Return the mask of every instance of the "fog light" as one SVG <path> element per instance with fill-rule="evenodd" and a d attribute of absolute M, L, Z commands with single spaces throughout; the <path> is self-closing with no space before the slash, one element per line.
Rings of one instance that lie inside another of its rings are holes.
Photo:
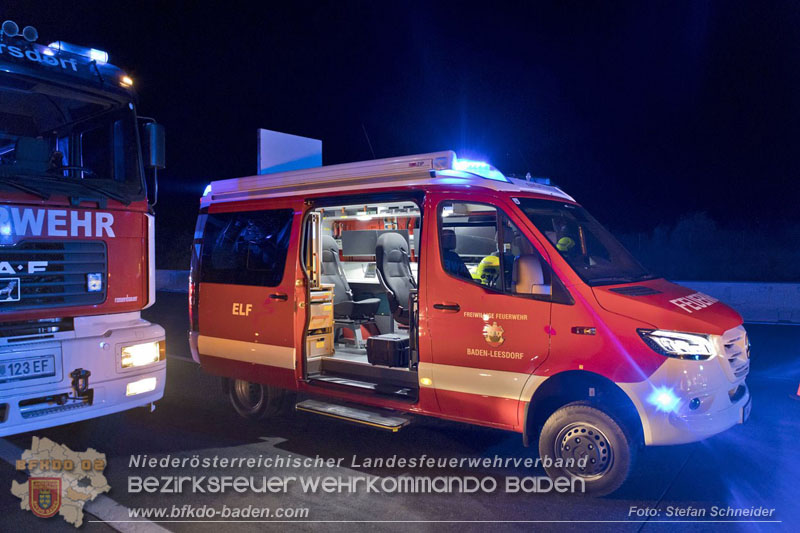
<path fill-rule="evenodd" d="M 155 363 L 164 359 L 164 351 L 161 342 L 156 341 L 146 343 L 123 347 L 121 353 L 121 365 L 123 369 L 128 368 L 139 367 Z"/>
<path fill-rule="evenodd" d="M 132 396 L 153 391 L 156 386 L 156 377 L 149 377 L 134 382 L 128 383 L 126 387 L 126 396 Z"/>
<path fill-rule="evenodd" d="M 87 283 L 87 292 L 102 292 L 103 288 L 103 277 L 102 273 L 86 273 Z"/>

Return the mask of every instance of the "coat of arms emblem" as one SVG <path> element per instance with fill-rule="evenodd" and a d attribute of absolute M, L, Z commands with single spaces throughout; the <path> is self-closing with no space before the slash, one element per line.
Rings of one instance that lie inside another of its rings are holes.
<path fill-rule="evenodd" d="M 42 518 L 49 518 L 57 514 L 61 505 L 61 478 L 35 478 L 33 477 L 29 479 L 29 502 L 31 510 L 35 515 Z"/>
<path fill-rule="evenodd" d="M 487 343 L 493 347 L 497 347 L 503 344 L 504 340 L 503 336 L 504 332 L 503 328 L 495 321 L 491 325 L 487 323 L 483 329 L 483 335 Z"/>

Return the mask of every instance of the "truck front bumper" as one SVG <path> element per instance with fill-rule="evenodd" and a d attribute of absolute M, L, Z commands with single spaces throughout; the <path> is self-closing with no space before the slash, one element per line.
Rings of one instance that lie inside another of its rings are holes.
<path fill-rule="evenodd" d="M 163 397 L 166 377 L 166 360 L 138 367 L 123 370 L 120 361 L 122 347 L 151 342 L 164 342 L 165 335 L 163 327 L 142 320 L 137 312 L 123 314 L 76 318 L 74 331 L 56 335 L 53 340 L 33 341 L 0 346 L 0 358 L 24 358 L 28 353 L 55 355 L 55 375 L 27 380 L 0 383 L 0 437 L 84 420 L 151 404 Z M 77 396 L 69 373 L 77 369 L 89 370 L 87 394 Z"/>

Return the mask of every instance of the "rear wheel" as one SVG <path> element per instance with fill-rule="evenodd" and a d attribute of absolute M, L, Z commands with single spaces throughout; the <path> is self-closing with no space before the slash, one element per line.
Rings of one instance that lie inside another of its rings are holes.
<path fill-rule="evenodd" d="M 619 488 L 628 477 L 635 459 L 636 447 L 621 423 L 602 410 L 584 403 L 571 403 L 555 411 L 547 420 L 542 430 L 539 441 L 539 453 L 546 471 L 551 478 L 563 477 L 583 479 L 587 493 L 598 496 L 610 494 Z M 558 466 L 559 461 L 564 463 Z"/>
<path fill-rule="evenodd" d="M 289 394 L 284 390 L 269 386 L 238 379 L 231 379 L 227 385 L 228 397 L 235 411 L 241 416 L 248 419 L 255 420 L 278 415 L 283 411 L 288 402 Z"/>

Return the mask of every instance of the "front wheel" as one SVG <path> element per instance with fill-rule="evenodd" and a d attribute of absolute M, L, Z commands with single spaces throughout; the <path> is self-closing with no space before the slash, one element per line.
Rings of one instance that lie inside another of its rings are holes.
<path fill-rule="evenodd" d="M 237 413 L 242 417 L 253 420 L 275 416 L 281 413 L 287 404 L 289 394 L 284 390 L 262 384 L 254 383 L 239 379 L 231 379 L 227 384 L 227 391 L 230 402 Z"/>
<path fill-rule="evenodd" d="M 560 477 L 579 478 L 585 483 L 586 493 L 598 496 L 610 494 L 619 488 L 628 477 L 635 459 L 636 447 L 621 424 L 604 411 L 584 403 L 571 403 L 555 411 L 546 421 L 540 435 L 539 444 L 539 454 L 548 476 L 552 479 Z"/>

